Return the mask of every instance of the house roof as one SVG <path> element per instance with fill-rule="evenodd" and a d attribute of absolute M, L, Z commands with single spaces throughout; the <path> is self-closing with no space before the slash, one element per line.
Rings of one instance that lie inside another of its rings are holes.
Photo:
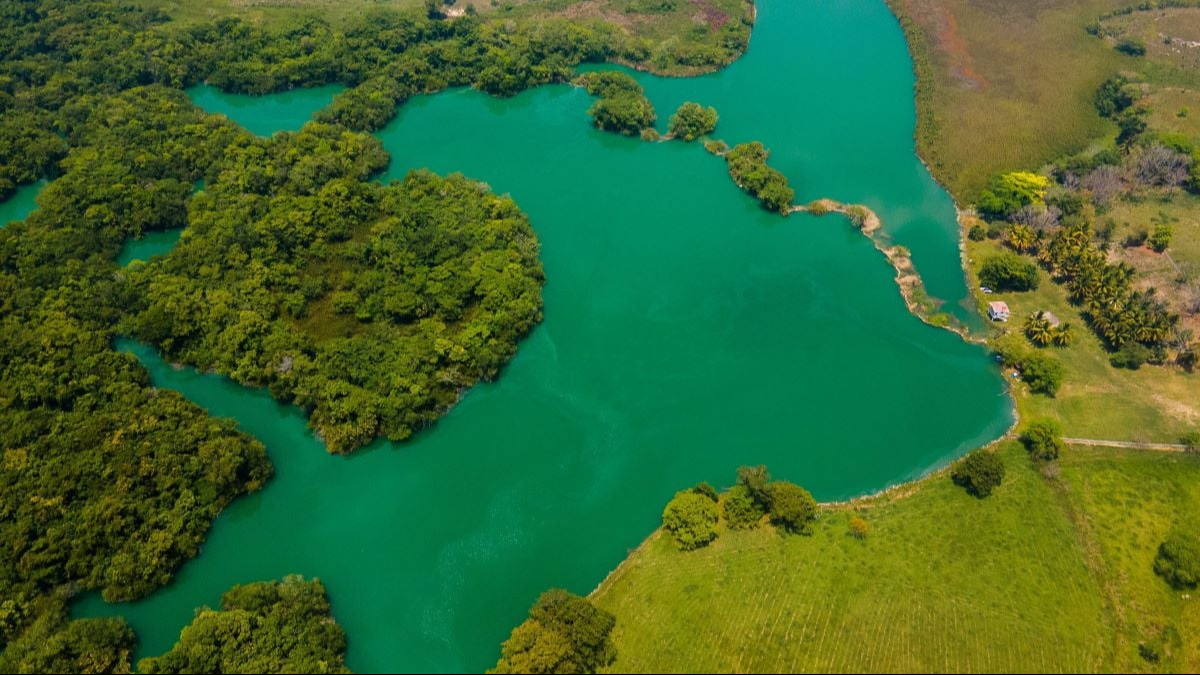
<path fill-rule="evenodd" d="M 1009 312 L 1009 308 L 1005 301 L 994 301 L 989 303 L 989 309 L 994 312 L 1002 312 L 1006 313 Z"/>
<path fill-rule="evenodd" d="M 1052 312 L 1048 311 L 1044 311 L 1042 314 L 1042 318 L 1046 320 L 1051 326 L 1056 327 L 1060 325 L 1061 321 L 1059 317 Z"/>

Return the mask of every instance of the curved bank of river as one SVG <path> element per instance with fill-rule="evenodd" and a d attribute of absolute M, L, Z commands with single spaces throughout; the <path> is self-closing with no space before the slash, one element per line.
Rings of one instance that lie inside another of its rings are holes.
<path fill-rule="evenodd" d="M 504 101 L 465 89 L 414 99 L 380 135 L 392 156 L 389 178 L 416 167 L 462 172 L 512 194 L 540 235 L 546 272 L 545 317 L 497 383 L 478 386 L 436 426 L 404 444 L 378 443 L 348 458 L 328 456 L 297 410 L 222 378 L 172 368 L 147 349 L 126 343 L 145 362 L 158 386 L 175 388 L 216 415 L 232 417 L 267 445 L 277 473 L 263 492 L 237 501 L 217 520 L 199 557 L 184 566 L 174 584 L 139 602 L 113 607 L 90 595 L 77 605 L 77 615 L 124 614 L 142 637 L 141 656 L 166 650 L 198 605 L 215 603 L 230 585 L 298 573 L 322 578 L 350 641 L 348 663 L 355 671 L 480 671 L 495 661 L 500 643 L 542 589 L 557 585 L 585 594 L 658 524 L 658 513 L 675 490 L 703 480 L 727 486 L 739 464 L 766 463 L 776 475 L 807 486 L 822 500 L 847 498 L 911 478 L 1003 433 L 1011 417 L 1000 375 L 983 350 L 908 314 L 889 267 L 869 240 L 841 221 L 769 214 L 738 189 L 699 144 L 640 142 L 591 129 L 585 91 L 552 85 Z M 965 297 L 951 199 L 929 178 L 914 153 L 911 65 L 897 23 L 880 0 L 763 0 L 750 52 L 722 73 L 676 80 L 637 75 L 660 112 L 660 126 L 684 99 L 718 107 L 720 136 L 732 143 L 761 139 L 804 201 L 818 196 L 871 205 L 900 244 L 909 247 L 933 294 L 951 301 Z M 205 105 L 253 128 L 269 116 L 240 98 L 208 91 Z"/>

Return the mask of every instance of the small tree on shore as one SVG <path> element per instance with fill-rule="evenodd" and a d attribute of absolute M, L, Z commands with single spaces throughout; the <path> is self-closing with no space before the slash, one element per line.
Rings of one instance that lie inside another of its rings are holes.
<path fill-rule="evenodd" d="M 755 466 L 742 466 L 737 469 L 737 480 L 738 484 L 745 487 L 750 495 L 763 511 L 769 511 L 771 506 L 770 475 L 764 464 Z"/>
<path fill-rule="evenodd" d="M 665 508 L 662 517 L 664 529 L 672 535 L 680 549 L 685 551 L 697 549 L 706 545 L 717 537 L 718 510 L 716 503 L 707 496 L 693 490 L 685 490 L 677 493 Z"/>
<path fill-rule="evenodd" d="M 768 485 L 771 498 L 770 512 L 772 523 L 790 533 L 797 534 L 811 534 L 811 524 L 816 518 L 817 504 L 810 492 L 794 484 L 786 481 L 775 481 Z"/>
<path fill-rule="evenodd" d="M 615 618 L 611 613 L 593 606 L 589 600 L 560 589 L 552 589 L 542 594 L 529 613 L 529 618 L 514 630 L 509 638 L 502 646 L 502 656 L 490 673 L 520 673 L 534 675 L 553 673 L 593 673 L 615 661 L 616 651 L 609 636 L 615 624 Z"/>
<path fill-rule="evenodd" d="M 731 529 L 749 529 L 758 526 L 765 512 L 763 508 L 754 500 L 749 491 L 744 485 L 736 485 L 724 495 L 721 504 L 727 526 Z"/>
<path fill-rule="evenodd" d="M 1051 461 L 1057 459 L 1065 448 L 1065 444 L 1061 437 L 1062 431 L 1058 423 L 1050 419 L 1040 419 L 1031 422 L 1020 436 L 1020 440 L 1035 460 L 1044 461 Z"/>
<path fill-rule="evenodd" d="M 1005 475 L 1005 469 L 1003 463 L 998 456 L 991 452 L 980 449 L 972 452 L 965 456 L 952 470 L 951 477 L 954 483 L 966 489 L 967 492 L 979 498 L 984 498 L 990 495 L 1002 482 Z"/>

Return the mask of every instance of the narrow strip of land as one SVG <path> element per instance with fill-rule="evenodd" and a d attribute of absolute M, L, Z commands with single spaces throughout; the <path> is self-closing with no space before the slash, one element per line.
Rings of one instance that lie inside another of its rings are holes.
<path fill-rule="evenodd" d="M 1186 449 L 1184 445 L 1180 444 L 1158 443 L 1123 441 L 1096 439 L 1074 438 L 1065 437 L 1061 440 L 1069 444 L 1093 446 L 1113 447 L 1117 448 L 1151 450 L 1173 452 L 1181 452 Z"/>

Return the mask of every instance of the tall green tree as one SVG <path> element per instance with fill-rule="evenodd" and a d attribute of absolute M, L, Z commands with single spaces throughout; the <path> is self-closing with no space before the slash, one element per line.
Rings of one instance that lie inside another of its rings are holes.
<path fill-rule="evenodd" d="M 503 644 L 501 657 L 490 673 L 519 673 L 532 674 L 555 673 L 594 673 L 615 661 L 616 651 L 611 640 L 611 633 L 616 621 L 613 615 L 592 605 L 588 600 L 560 589 L 552 589 L 543 593 L 530 610 L 529 618 L 515 629 L 509 639 Z"/>

